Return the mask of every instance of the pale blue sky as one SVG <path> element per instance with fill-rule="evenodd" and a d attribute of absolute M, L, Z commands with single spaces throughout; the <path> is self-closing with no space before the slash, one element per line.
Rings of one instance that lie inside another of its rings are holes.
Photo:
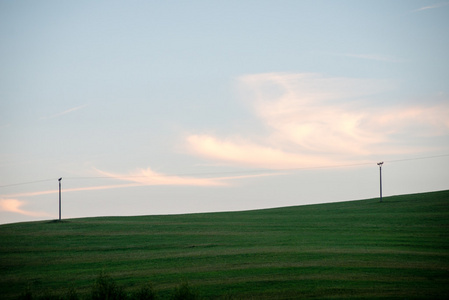
<path fill-rule="evenodd" d="M 378 197 L 379 172 L 376 162 L 383 161 L 384 195 L 423 192 L 449 188 L 449 27 L 449 2 L 422 1 L 0 1 L 0 219 L 0 223 L 58 218 L 57 178 L 63 177 L 63 218 L 109 215 L 141 215 L 253 209 Z M 425 157 L 433 158 L 397 161 Z"/>

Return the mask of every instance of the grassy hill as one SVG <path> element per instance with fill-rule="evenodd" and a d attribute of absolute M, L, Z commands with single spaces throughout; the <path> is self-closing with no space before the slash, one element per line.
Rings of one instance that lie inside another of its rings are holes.
<path fill-rule="evenodd" d="M 389 299 L 438 298 L 449 298 L 449 190 L 429 193 L 386 197 L 382 203 L 375 199 L 305 206 L 238 212 L 161 216 L 113 217 L 74 219 L 58 222 L 37 222 L 0 225 L 0 293 L 2 299 L 16 299 L 27 287 L 37 293 L 50 290 L 63 295 L 72 286 L 82 298 L 89 296 L 92 284 L 101 272 L 106 273 L 128 292 L 132 292 L 148 282 L 152 283 L 160 299 L 169 298 L 175 288 L 185 281 L 203 298 L 242 299 L 288 299 L 309 298 L 324 299 L 355 298 Z"/>

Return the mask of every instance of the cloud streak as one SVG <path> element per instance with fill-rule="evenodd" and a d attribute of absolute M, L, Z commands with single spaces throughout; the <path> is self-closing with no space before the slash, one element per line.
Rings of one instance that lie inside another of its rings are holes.
<path fill-rule="evenodd" d="M 214 178 L 180 177 L 182 176 L 171 176 L 158 173 L 149 168 L 145 169 L 140 169 L 136 171 L 131 172 L 128 174 L 121 174 L 108 172 L 97 170 L 101 175 L 116 179 L 123 181 L 130 181 L 140 185 L 150 186 L 155 185 L 195 186 L 221 186 L 226 184 L 221 181 Z"/>
<path fill-rule="evenodd" d="M 91 191 L 96 190 L 104 190 L 121 188 L 125 188 L 139 186 L 143 185 L 135 183 L 133 184 L 121 184 L 109 185 L 93 186 L 89 187 L 71 188 L 64 188 L 63 191 L 64 193 L 71 192 Z M 55 189 L 54 190 L 38 191 L 32 192 L 18 193 L 14 194 L 2 195 L 4 197 L 10 197 L 15 198 L 28 197 L 39 196 L 44 195 L 55 194 L 59 193 L 59 191 Z"/>
<path fill-rule="evenodd" d="M 299 166 L 304 167 L 315 167 L 317 164 L 330 165 L 334 163 L 330 160 L 324 160 L 320 156 L 305 155 L 294 153 L 290 153 L 274 147 L 260 145 L 245 141 L 239 138 L 220 139 L 216 137 L 208 135 L 191 135 L 186 139 L 191 151 L 201 156 L 212 159 L 217 159 L 226 162 L 255 167 L 261 167 L 273 169 L 286 169 Z"/>
<path fill-rule="evenodd" d="M 130 181 L 136 184 L 144 186 L 164 185 L 181 186 L 226 186 L 230 184 L 226 181 L 232 180 L 257 177 L 272 176 L 279 175 L 282 173 L 274 172 L 268 172 L 266 173 L 260 172 L 256 174 L 236 175 L 232 176 L 208 177 L 195 177 L 189 176 L 167 175 L 155 172 L 150 168 L 145 169 L 141 169 L 125 174 L 114 173 L 96 170 L 101 174 L 110 178 L 125 181 Z"/>
<path fill-rule="evenodd" d="M 378 61 L 383 62 L 387 62 L 398 63 L 402 62 L 402 61 L 393 57 L 384 55 L 372 54 L 343 54 L 343 56 L 358 58 L 363 59 Z"/>
<path fill-rule="evenodd" d="M 360 59 L 370 60 L 382 62 L 399 63 L 401 63 L 405 61 L 392 56 L 387 55 L 371 53 L 364 53 L 360 54 L 354 53 L 339 53 L 327 52 L 323 52 L 323 54 L 328 55 L 343 57 L 355 58 Z"/>
<path fill-rule="evenodd" d="M 0 199 L 0 210 L 2 211 L 15 213 L 34 217 L 49 217 L 50 215 L 44 212 L 36 212 L 28 211 L 20 208 L 26 204 L 22 201 L 15 199 Z"/>
<path fill-rule="evenodd" d="M 174 175 L 167 175 L 155 172 L 149 168 L 145 169 L 141 169 L 125 174 L 121 174 L 103 171 L 96 169 L 98 173 L 111 179 L 130 182 L 132 183 L 105 185 L 74 188 L 63 188 L 63 193 L 90 191 L 99 190 L 106 190 L 122 188 L 127 188 L 141 186 L 158 186 L 162 185 L 181 186 L 226 186 L 230 184 L 227 181 L 231 180 L 280 175 L 285 173 L 275 172 L 258 172 L 255 174 L 248 174 L 228 176 L 212 177 L 211 178 L 205 177 L 180 176 Z M 56 188 L 52 190 L 39 191 L 1 195 L 2 198 L 18 198 L 39 196 L 60 193 Z"/>
<path fill-rule="evenodd" d="M 449 2 L 441 2 L 443 3 L 438 3 L 431 5 L 422 7 L 418 9 L 412 11 L 415 12 L 422 11 L 432 9 L 438 8 L 442 7 L 447 6 L 449 5 Z"/>
<path fill-rule="evenodd" d="M 83 105 L 71 108 L 61 112 L 55 114 L 47 117 L 42 117 L 41 119 L 43 120 L 56 118 L 73 112 L 80 110 L 88 106 L 88 104 L 84 104 L 86 105 Z"/>
<path fill-rule="evenodd" d="M 335 165 L 366 162 L 371 156 L 379 153 L 388 154 L 410 152 L 420 150 L 407 146 L 399 147 L 398 142 L 405 143 L 411 138 L 448 134 L 449 130 L 449 104 L 418 106 L 396 106 L 368 105 L 368 96 L 372 102 L 376 95 L 394 88 L 391 84 L 385 81 L 343 78 L 327 78 L 317 74 L 270 73 L 245 76 L 240 79 L 241 84 L 250 92 L 248 96 L 253 112 L 267 130 L 265 136 L 247 137 L 236 134 L 225 137 L 221 137 L 209 134 L 191 134 L 186 137 L 187 148 L 193 154 L 212 160 L 247 166 L 277 169 Z"/>

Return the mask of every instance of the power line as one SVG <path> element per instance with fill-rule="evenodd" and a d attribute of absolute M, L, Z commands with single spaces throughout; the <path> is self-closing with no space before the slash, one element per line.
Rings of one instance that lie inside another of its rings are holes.
<path fill-rule="evenodd" d="M 449 156 L 449 154 L 442 154 L 444 155 L 439 155 L 423 157 L 410 158 L 406 159 L 401 159 L 386 161 L 384 161 L 390 163 L 406 161 L 417 160 L 427 159 L 434 158 L 445 157 Z"/>
<path fill-rule="evenodd" d="M 229 175 L 234 174 L 248 174 L 266 172 L 274 172 L 307 170 L 316 169 L 322 169 L 339 168 L 359 166 L 366 165 L 370 165 L 375 164 L 372 162 L 367 162 L 363 163 L 359 163 L 347 164 L 336 165 L 318 166 L 295 168 L 271 169 L 246 170 L 242 171 L 213 172 L 203 173 L 181 173 L 169 175 L 163 175 L 168 177 L 197 176 Z M 443 154 L 434 156 L 418 157 L 392 160 L 384 161 L 387 163 L 393 163 L 407 161 L 419 160 L 436 158 L 445 157 L 449 157 L 449 154 Z M 121 179 L 119 178 L 114 178 L 107 176 L 91 176 L 89 177 L 64 177 L 65 180 L 80 180 L 103 179 Z M 55 179 L 47 179 L 43 180 L 39 180 L 27 182 L 4 185 L 0 186 L 0 188 L 8 187 L 25 185 L 43 182 L 47 182 L 57 180 Z M 140 178 L 157 177 L 158 175 L 151 176 L 141 175 L 131 175 L 127 176 L 121 176 L 124 178 Z"/>
<path fill-rule="evenodd" d="M 296 168 L 268 169 L 249 170 L 239 171 L 231 171 L 211 172 L 203 173 L 205 172 L 187 173 L 181 173 L 173 174 L 169 175 L 165 174 L 162 176 L 169 177 L 197 176 L 231 175 L 242 174 L 262 173 L 265 172 L 273 172 L 292 171 L 313 169 L 330 168 L 336 168 L 356 166 L 365 165 L 370 165 L 373 163 L 355 163 L 357 164 L 352 164 L 325 166 L 319 166 Z M 67 180 L 100 179 L 110 179 L 133 178 L 146 178 L 157 177 L 160 175 L 147 176 L 149 175 L 126 175 L 122 176 L 117 176 L 116 178 L 112 177 L 104 176 L 78 177 L 63 177 Z"/>
<path fill-rule="evenodd" d="M 39 180 L 27 182 L 17 183 L 13 184 L 5 185 L 0 186 L 0 188 L 7 187 L 17 186 L 24 185 L 32 184 L 36 183 L 45 182 L 53 181 L 56 179 L 47 179 L 43 180 Z"/>

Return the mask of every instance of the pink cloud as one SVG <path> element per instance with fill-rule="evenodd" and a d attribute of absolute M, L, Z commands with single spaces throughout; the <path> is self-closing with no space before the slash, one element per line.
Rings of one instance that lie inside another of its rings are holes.
<path fill-rule="evenodd" d="M 217 159 L 223 161 L 230 162 L 257 167 L 261 167 L 275 169 L 285 169 L 297 167 L 309 167 L 321 164 L 327 165 L 332 164 L 332 160 L 323 160 L 323 158 L 318 156 L 304 155 L 293 153 L 289 153 L 282 150 L 266 146 L 246 142 L 242 140 L 221 140 L 212 136 L 206 135 L 190 135 L 187 139 L 191 151 L 199 155 L 212 159 Z"/>
<path fill-rule="evenodd" d="M 50 216 L 50 215 L 44 212 L 37 212 L 27 211 L 20 208 L 25 204 L 25 203 L 16 199 L 0 199 L 0 210 L 8 212 L 11 212 L 20 214 L 28 216 L 39 217 L 46 217 Z"/>
<path fill-rule="evenodd" d="M 230 184 L 226 181 L 232 180 L 257 177 L 279 175 L 282 173 L 276 173 L 270 172 L 266 173 L 248 174 L 230 176 L 210 177 L 198 177 L 186 176 L 168 175 L 155 172 L 150 168 L 145 169 L 141 169 L 125 174 L 120 174 L 96 170 L 101 174 L 108 177 L 119 180 L 135 182 L 135 185 L 149 186 L 154 185 L 164 185 L 187 186 L 225 186 Z"/>
<path fill-rule="evenodd" d="M 430 136 L 447 134 L 449 130 L 449 105 L 445 104 L 440 104 L 436 105 L 401 107 L 394 107 L 385 112 L 376 112 L 378 117 L 365 120 L 371 122 L 371 126 L 376 127 L 391 133 L 399 133 L 403 131 L 412 130 L 414 131 L 416 135 L 423 135 Z"/>
<path fill-rule="evenodd" d="M 64 188 L 63 191 L 64 193 L 71 192 L 89 191 L 96 190 L 103 190 L 121 188 L 126 188 L 130 187 L 139 186 L 143 184 L 133 183 L 135 184 L 119 184 L 111 185 L 93 186 L 89 187 L 71 188 Z M 60 192 L 56 189 L 52 190 L 40 191 L 30 192 L 20 193 L 5 195 L 2 196 L 6 197 L 30 197 L 51 194 L 56 194 Z"/>
<path fill-rule="evenodd" d="M 73 188 L 63 188 L 63 193 L 80 192 L 84 191 L 103 190 L 141 186 L 168 185 L 183 186 L 225 186 L 229 185 L 228 181 L 249 178 L 269 176 L 274 176 L 284 174 L 277 172 L 261 172 L 250 174 L 245 174 L 230 176 L 210 177 L 175 176 L 160 174 L 148 168 L 139 170 L 125 174 L 119 174 L 97 170 L 98 173 L 109 178 L 118 180 L 131 182 L 132 183 L 117 184 L 96 186 Z M 31 197 L 59 193 L 58 189 L 50 190 L 29 192 L 3 195 L 1 195 L 2 199 L 0 204 L 0 208 L 6 211 L 11 211 L 18 212 L 25 214 L 38 216 L 40 213 L 27 212 L 18 208 L 24 203 L 13 198 Z"/>
<path fill-rule="evenodd" d="M 247 137 L 237 134 L 223 137 L 210 134 L 191 134 L 186 137 L 186 143 L 189 151 L 201 157 L 218 161 L 242 165 L 277 169 L 289 167 L 293 168 L 304 167 L 366 162 L 370 155 L 404 152 L 420 151 L 423 149 L 396 146 L 397 134 L 405 135 L 405 139 L 414 139 L 417 135 L 430 136 L 449 133 L 449 104 L 418 106 L 392 106 L 388 107 L 368 106 L 367 96 L 372 102 L 376 95 L 391 90 L 394 86 L 390 81 L 343 78 L 328 78 L 315 74 L 268 73 L 264 74 L 250 75 L 240 78 L 241 87 L 248 92 L 244 94 L 251 105 L 253 113 L 267 130 L 263 136 Z"/>
<path fill-rule="evenodd" d="M 120 174 L 96 170 L 101 174 L 108 177 L 124 181 L 130 181 L 140 185 L 176 185 L 180 186 L 184 185 L 195 186 L 217 186 L 226 185 L 222 181 L 212 178 L 183 177 L 179 176 L 173 176 L 161 174 L 154 171 L 149 168 L 145 169 L 140 169 L 136 171 L 132 172 L 128 174 Z"/>

